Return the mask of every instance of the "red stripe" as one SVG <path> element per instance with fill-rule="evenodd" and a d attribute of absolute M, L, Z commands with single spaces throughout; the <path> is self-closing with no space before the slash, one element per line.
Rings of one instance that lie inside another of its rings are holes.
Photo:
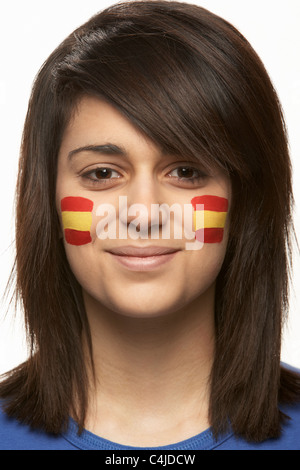
<path fill-rule="evenodd" d="M 206 195 L 202 196 L 197 196 L 192 199 L 191 202 L 193 206 L 194 210 L 196 210 L 196 205 L 199 204 L 204 204 L 204 210 L 208 210 L 220 212 L 227 212 L 228 208 L 228 201 L 226 198 L 210 195 Z"/>
<path fill-rule="evenodd" d="M 223 240 L 223 236 L 224 230 L 223 228 L 204 228 L 206 229 L 200 229 L 195 232 L 195 238 L 200 241 L 205 241 L 203 242 L 206 243 L 219 243 Z M 204 240 L 203 239 L 203 230 L 204 230 Z"/>
<path fill-rule="evenodd" d="M 61 210 L 64 211 L 78 211 L 82 212 L 86 211 L 91 212 L 93 208 L 93 201 L 90 200 L 86 198 L 80 197 L 66 197 L 61 200 Z"/>
<path fill-rule="evenodd" d="M 91 242 L 92 240 L 89 231 L 81 231 L 70 229 L 65 229 L 64 232 L 67 243 L 78 246 L 86 244 Z"/>

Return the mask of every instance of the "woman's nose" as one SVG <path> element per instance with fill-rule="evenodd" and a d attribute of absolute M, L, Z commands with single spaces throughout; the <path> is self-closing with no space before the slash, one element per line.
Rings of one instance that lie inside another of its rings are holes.
<path fill-rule="evenodd" d="M 127 227 L 130 237 L 134 239 L 140 238 L 144 239 L 153 238 L 159 238 L 159 232 L 161 227 L 164 222 L 164 216 L 163 212 L 159 210 L 159 206 L 165 201 L 161 201 L 161 193 L 159 183 L 150 175 L 141 175 L 141 178 L 136 177 L 132 185 L 128 189 L 126 197 L 123 201 L 123 205 L 120 209 L 120 224 Z"/>

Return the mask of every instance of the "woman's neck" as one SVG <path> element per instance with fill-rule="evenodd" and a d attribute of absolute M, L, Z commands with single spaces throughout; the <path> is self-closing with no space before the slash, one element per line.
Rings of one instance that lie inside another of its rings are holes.
<path fill-rule="evenodd" d="M 154 318 L 134 318 L 110 311 L 96 303 L 86 293 L 84 297 L 91 330 L 95 369 L 96 383 L 91 392 L 90 406 L 86 426 L 91 431 L 107 439 L 127 445 L 144 446 L 163 445 L 188 438 L 208 428 L 209 381 L 214 349 L 214 288 L 212 287 L 186 308 Z"/>

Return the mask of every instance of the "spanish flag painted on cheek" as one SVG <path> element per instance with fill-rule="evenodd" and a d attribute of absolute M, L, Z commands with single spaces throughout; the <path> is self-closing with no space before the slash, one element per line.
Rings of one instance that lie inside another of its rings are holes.
<path fill-rule="evenodd" d="M 194 210 L 193 218 L 194 230 L 196 234 L 196 239 L 203 241 L 206 243 L 219 243 L 223 240 L 223 236 L 228 207 L 228 200 L 225 198 L 212 195 L 196 196 L 191 200 Z M 202 204 L 204 209 L 200 210 L 196 206 Z"/>
<path fill-rule="evenodd" d="M 87 244 L 92 241 L 90 233 L 92 222 L 92 217 L 93 201 L 86 198 L 78 197 L 66 197 L 61 200 L 62 221 L 64 230 L 65 239 L 67 243 L 78 246 Z"/>

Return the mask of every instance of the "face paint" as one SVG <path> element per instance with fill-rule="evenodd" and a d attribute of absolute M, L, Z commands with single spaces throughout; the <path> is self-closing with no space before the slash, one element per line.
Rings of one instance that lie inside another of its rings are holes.
<path fill-rule="evenodd" d="M 226 198 L 210 195 L 206 195 L 202 196 L 196 196 L 191 200 L 194 210 L 193 219 L 194 229 L 196 236 L 194 237 L 198 240 L 204 240 L 204 243 L 218 243 L 222 242 L 224 229 L 228 208 L 228 201 Z M 201 204 L 205 207 L 201 210 L 197 210 L 197 204 Z"/>
<path fill-rule="evenodd" d="M 62 221 L 64 230 L 65 239 L 68 244 L 79 246 L 92 242 L 90 232 L 92 221 L 92 217 L 93 201 L 80 197 L 66 197 L 61 200 Z"/>

